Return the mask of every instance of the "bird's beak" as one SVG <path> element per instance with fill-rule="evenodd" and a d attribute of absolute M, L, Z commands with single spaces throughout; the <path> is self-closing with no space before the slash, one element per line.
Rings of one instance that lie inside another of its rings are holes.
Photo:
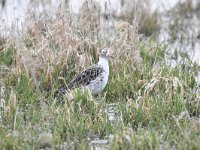
<path fill-rule="evenodd" d="M 109 58 L 110 58 L 114 59 L 113 55 L 112 57 L 113 52 L 114 51 L 110 50 L 108 51 L 106 56 Z"/>

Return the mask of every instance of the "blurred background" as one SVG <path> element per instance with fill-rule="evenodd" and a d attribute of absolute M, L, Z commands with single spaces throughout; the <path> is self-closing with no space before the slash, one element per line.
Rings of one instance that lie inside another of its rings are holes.
<path fill-rule="evenodd" d="M 8 36 L 9 33 L 8 28 L 15 28 L 12 32 L 18 35 L 23 30 L 30 28 L 30 20 L 44 20 L 39 24 L 44 31 L 45 25 L 44 21 L 47 15 L 53 18 L 58 17 L 58 10 L 62 10 L 70 13 L 73 29 L 76 29 L 80 21 L 81 16 L 89 10 L 86 7 L 90 10 L 95 9 L 96 13 L 98 13 L 97 20 L 100 25 L 100 29 L 99 33 L 102 39 L 111 40 L 115 37 L 113 27 L 119 21 L 125 21 L 135 25 L 139 34 L 141 34 L 143 39 L 154 35 L 158 36 L 159 42 L 168 45 L 166 49 L 166 62 L 173 67 L 178 63 L 183 62 L 182 56 L 186 56 L 193 62 L 199 64 L 200 50 L 199 42 L 200 34 L 200 14 L 200 2 L 197 0 L 142 0 L 144 1 L 136 0 L 65 0 L 61 1 L 51 0 L 43 0 L 39 1 L 35 0 L 28 0 L 24 1 L 20 0 L 0 0 L 0 31 L 1 36 Z M 183 55 L 177 55 L 178 53 Z"/>
<path fill-rule="evenodd" d="M 53 0 L 44 0 L 40 1 L 34 0 L 29 0 L 25 1 L 19 0 L 1 0 L 0 3 L 0 10 L 1 24 L 4 23 L 7 25 L 11 25 L 16 19 L 19 21 L 23 21 L 25 16 L 28 11 L 33 10 L 40 12 L 45 11 L 53 14 L 58 8 L 61 3 L 65 3 L 67 8 L 69 8 L 72 13 L 78 14 L 81 10 L 81 8 L 86 1 L 89 1 L 87 0 L 68 0 L 57 2 L 59 1 Z M 104 13 L 104 11 L 109 11 L 115 15 L 120 15 L 126 11 L 128 12 L 133 10 L 132 6 L 134 2 L 134 5 L 141 5 L 141 3 L 146 3 L 148 2 L 149 11 L 157 11 L 161 12 L 169 10 L 174 7 L 177 3 L 182 1 L 184 0 L 153 0 L 147 1 L 143 0 L 144 2 L 136 0 L 130 1 L 132 0 L 88 0 L 92 2 L 94 2 L 100 6 L 101 8 L 102 13 Z M 105 4 L 109 6 L 107 6 L 107 10 L 105 10 Z M 127 5 L 131 3 L 132 3 L 132 5 Z"/>

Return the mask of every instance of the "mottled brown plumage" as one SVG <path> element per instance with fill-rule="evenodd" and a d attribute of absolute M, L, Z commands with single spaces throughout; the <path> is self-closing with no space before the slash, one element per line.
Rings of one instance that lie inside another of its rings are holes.
<path fill-rule="evenodd" d="M 68 90 L 72 90 L 76 88 L 89 85 L 91 81 L 95 80 L 103 71 L 103 68 L 97 64 L 94 65 L 88 68 L 79 74 L 74 77 L 69 83 L 67 86 L 61 86 L 55 91 L 54 96 L 56 98 L 60 97 L 60 96 L 65 94 L 67 91 Z"/>
<path fill-rule="evenodd" d="M 85 86 L 89 85 L 91 81 L 95 79 L 103 72 L 103 68 L 100 66 L 96 64 L 92 66 L 83 71 L 82 73 L 74 77 L 70 83 L 68 84 L 68 88 L 70 89 L 74 89 L 81 86 Z"/>

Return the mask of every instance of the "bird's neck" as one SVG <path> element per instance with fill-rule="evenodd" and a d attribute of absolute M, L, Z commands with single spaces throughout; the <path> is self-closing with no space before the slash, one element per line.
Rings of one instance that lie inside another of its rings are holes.
<path fill-rule="evenodd" d="M 99 60 L 98 65 L 102 66 L 105 72 L 109 73 L 109 67 L 108 60 L 106 58 L 100 57 L 99 56 Z"/>

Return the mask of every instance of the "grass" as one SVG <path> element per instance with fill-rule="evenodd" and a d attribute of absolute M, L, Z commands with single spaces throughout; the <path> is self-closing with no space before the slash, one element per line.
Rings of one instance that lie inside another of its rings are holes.
<path fill-rule="evenodd" d="M 50 148 L 61 149 L 65 147 L 67 149 L 89 149 L 91 140 L 100 139 L 104 139 L 108 140 L 107 149 L 199 149 L 200 131 L 200 124 L 199 119 L 200 111 L 200 106 L 198 94 L 199 88 L 195 80 L 195 73 L 193 69 L 185 70 L 179 66 L 172 68 L 166 65 L 164 61 L 165 45 L 158 44 L 158 40 L 154 38 L 145 42 L 140 40 L 134 25 L 121 21 L 115 29 L 115 35 L 112 41 L 104 40 L 98 33 L 100 29 L 100 25 L 86 20 L 89 18 L 98 19 L 96 13 L 83 14 L 79 25 L 76 30 L 72 30 L 72 23 L 68 20 L 73 18 L 67 13 L 57 11 L 60 18 L 54 19 L 47 15 L 45 20 L 29 20 L 31 25 L 29 30 L 20 37 L 21 43 L 10 44 L 9 39 L 1 43 L 0 59 L 1 69 L 1 92 L 4 91 L 0 96 L 5 100 L 5 108 L 1 113 L 2 119 L 0 123 L 0 141 L 1 149 L 31 149 Z M 98 47 L 113 47 L 115 59 L 110 61 L 111 73 L 110 71 L 109 83 L 103 93 L 97 97 L 93 97 L 87 93 L 76 92 L 73 100 L 64 97 L 65 104 L 54 104 L 53 93 L 60 84 L 65 84 L 71 79 L 74 74 L 78 73 L 92 63 L 97 61 L 98 51 Z M 121 117 L 120 121 L 113 123 L 108 118 L 107 110 L 108 104 L 117 104 L 117 115 L 114 117 Z M 46 22 L 45 35 L 41 30 L 39 24 Z M 109 139 L 109 135 L 113 135 Z"/>

